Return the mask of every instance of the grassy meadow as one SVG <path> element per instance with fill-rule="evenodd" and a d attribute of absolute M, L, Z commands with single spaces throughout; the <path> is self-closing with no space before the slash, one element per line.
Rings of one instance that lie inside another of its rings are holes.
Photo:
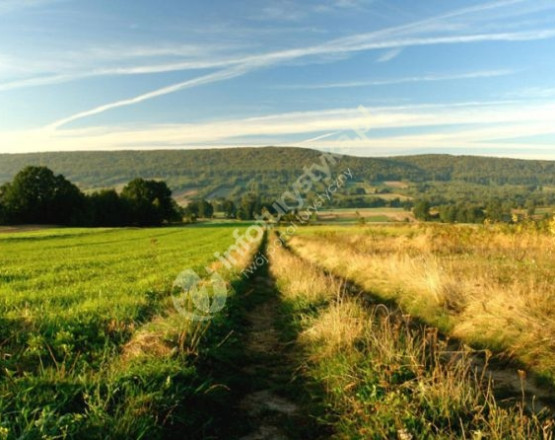
<path fill-rule="evenodd" d="M 247 223 L 209 222 L 184 227 L 79 229 L 61 228 L 6 230 L 0 234 L 0 439 L 214 439 L 256 438 L 273 432 L 274 438 L 399 439 L 487 439 L 552 440 L 555 424 L 552 416 L 555 376 L 555 322 L 553 316 L 555 235 L 530 225 L 476 226 L 407 223 L 307 226 L 288 237 L 284 229 L 269 233 L 227 270 L 213 256 L 235 243 L 234 230 L 246 231 Z M 217 269 L 230 288 L 225 308 L 208 321 L 191 321 L 176 311 L 172 299 L 172 284 L 181 271 L 191 268 L 207 280 L 206 266 Z M 517 387 L 516 391 L 499 389 L 501 379 Z"/>
<path fill-rule="evenodd" d="M 543 231 L 521 225 L 504 226 L 391 225 L 346 229 L 316 228 L 304 230 L 289 243 L 300 255 L 334 273 L 346 277 L 383 300 L 397 303 L 403 311 L 421 319 L 451 336 L 478 347 L 486 347 L 522 362 L 528 369 L 537 373 L 550 385 L 555 384 L 555 318 L 552 313 L 555 296 L 553 262 L 555 251 L 555 236 L 549 231 Z"/>
<path fill-rule="evenodd" d="M 173 310 L 171 298 L 172 284 L 181 270 L 192 269 L 205 276 L 205 267 L 214 263 L 214 252 L 224 250 L 234 242 L 233 229 L 245 230 L 245 226 L 230 225 L 207 227 L 175 227 L 144 229 L 50 229 L 0 233 L 0 438 L 156 438 L 172 426 L 189 426 L 191 434 L 201 425 L 196 414 L 179 414 L 178 407 L 210 387 L 210 379 L 198 374 L 191 356 L 195 357 L 200 340 L 208 347 L 210 343 L 206 338 L 206 325 L 188 322 Z M 219 270 L 230 283 L 238 277 L 238 273 Z"/>
<path fill-rule="evenodd" d="M 436 328 L 416 323 L 410 316 L 391 306 L 372 305 L 342 278 L 323 271 L 321 266 L 278 246 L 272 253 L 271 267 L 282 297 L 284 313 L 294 317 L 299 368 L 307 379 L 321 385 L 323 391 L 315 399 L 323 399 L 328 409 L 323 419 L 333 427 L 335 439 L 552 439 L 553 422 L 544 413 L 536 415 L 525 411 L 525 401 L 507 405 L 495 399 L 488 372 L 476 368 L 471 350 L 461 347 L 456 351 L 440 338 Z"/>

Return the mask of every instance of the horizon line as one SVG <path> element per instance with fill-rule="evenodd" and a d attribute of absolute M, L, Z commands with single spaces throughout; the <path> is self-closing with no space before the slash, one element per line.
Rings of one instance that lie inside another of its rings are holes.
<path fill-rule="evenodd" d="M 65 150 L 39 151 L 17 152 L 0 152 L 0 156 L 8 155 L 12 156 L 19 155 L 63 154 L 86 153 L 116 153 L 159 152 L 180 151 L 185 152 L 207 150 L 213 151 L 247 149 L 267 149 L 271 148 L 282 149 L 295 149 L 306 150 L 325 153 L 332 153 L 344 156 L 356 158 L 380 159 L 391 158 L 408 157 L 431 156 L 468 157 L 499 159 L 552 162 L 555 162 L 555 158 L 551 159 L 534 157 L 516 154 L 511 155 L 490 153 L 486 154 L 450 153 L 442 152 L 426 152 L 409 154 L 405 153 L 398 153 L 371 155 L 356 155 L 351 152 L 347 153 L 341 153 L 329 148 L 306 147 L 291 145 L 263 145 L 253 146 L 245 145 L 243 146 L 216 146 L 168 147 L 158 148 L 152 147 L 125 149 L 113 149 Z"/>

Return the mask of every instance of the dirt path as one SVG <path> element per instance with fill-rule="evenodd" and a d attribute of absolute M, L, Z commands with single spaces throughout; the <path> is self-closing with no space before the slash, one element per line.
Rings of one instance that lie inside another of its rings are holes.
<path fill-rule="evenodd" d="M 293 341 L 284 341 L 279 323 L 281 318 L 279 293 L 273 280 L 268 273 L 268 267 L 263 267 L 249 280 L 245 291 L 246 301 L 251 307 L 246 313 L 247 331 L 243 339 L 244 347 L 244 364 L 240 366 L 244 378 L 243 382 L 249 384 L 238 404 L 241 424 L 249 426 L 248 433 L 239 439 L 243 440 L 277 440 L 300 439 L 318 439 L 325 438 L 307 406 L 307 400 L 302 379 L 297 372 Z"/>
<path fill-rule="evenodd" d="M 246 342 L 246 353 L 251 362 L 243 368 L 245 374 L 253 376 L 260 385 L 254 390 L 246 395 L 240 403 L 240 408 L 251 423 L 255 431 L 243 437 L 243 440 L 286 439 L 291 438 L 283 428 L 293 419 L 299 416 L 299 405 L 292 401 L 279 395 L 280 389 L 286 386 L 287 377 L 283 377 L 283 363 L 287 356 L 284 344 L 280 343 L 275 325 L 276 319 L 276 311 L 279 307 L 279 303 L 276 298 L 270 297 L 265 302 L 257 306 L 248 313 L 247 317 L 251 330 Z M 271 295 L 272 283 L 263 277 L 257 277 L 255 281 L 257 294 Z"/>
<path fill-rule="evenodd" d="M 53 229 L 57 226 L 45 225 L 21 225 L 19 226 L 4 226 L 0 227 L 0 234 L 5 233 L 11 233 L 30 232 L 42 230 L 47 229 Z"/>
<path fill-rule="evenodd" d="M 313 388 L 315 384 L 307 383 L 299 367 L 302 363 L 302 354 L 295 343 L 296 333 L 292 330 L 292 318 L 280 298 L 280 293 L 265 264 L 242 285 L 237 294 L 238 302 L 237 307 L 241 329 L 237 331 L 239 348 L 234 353 L 232 364 L 234 379 L 232 407 L 225 435 L 216 438 L 247 440 L 312 440 L 331 438 L 330 429 L 317 421 L 324 411 L 315 397 L 323 394 L 323 390 Z M 509 405 L 522 399 L 520 385 L 524 385 L 525 401 L 530 409 L 538 410 L 544 407 L 551 407 L 549 399 L 545 399 L 540 387 L 535 386 L 530 378 L 521 384 L 515 368 L 490 365 L 487 372 L 493 376 L 497 397 Z M 353 283 L 343 279 L 348 291 L 367 300 L 367 306 L 371 308 L 381 304 L 378 298 L 364 292 Z M 476 367 L 480 370 L 480 359 L 477 354 L 475 361 Z M 452 349 L 457 352 L 457 345 Z"/>

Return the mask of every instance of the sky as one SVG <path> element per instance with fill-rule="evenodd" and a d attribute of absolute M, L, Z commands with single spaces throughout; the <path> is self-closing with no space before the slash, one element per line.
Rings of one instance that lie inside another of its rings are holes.
<path fill-rule="evenodd" d="M 235 0 L 163 0 L 0 0 L 0 153 L 51 151 L 199 148 L 281 145 L 322 149 L 363 156 L 386 156 L 431 153 L 465 154 L 555 160 L 555 2 L 551 0 L 425 0 Z"/>

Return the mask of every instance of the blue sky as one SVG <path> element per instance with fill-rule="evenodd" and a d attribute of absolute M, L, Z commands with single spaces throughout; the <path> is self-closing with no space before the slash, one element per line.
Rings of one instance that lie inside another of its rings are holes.
<path fill-rule="evenodd" d="M 282 145 L 329 149 L 357 155 L 377 156 L 428 153 L 473 154 L 512 157 L 555 159 L 555 2 L 548 0 L 447 1 L 443 0 L 335 0 L 307 1 L 271 0 L 224 1 L 78 0 L 0 0 L 0 152 L 136 149 Z"/>

